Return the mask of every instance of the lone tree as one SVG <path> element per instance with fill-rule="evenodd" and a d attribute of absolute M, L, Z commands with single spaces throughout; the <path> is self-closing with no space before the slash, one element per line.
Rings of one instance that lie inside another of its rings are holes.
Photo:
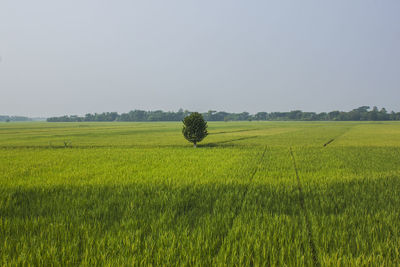
<path fill-rule="evenodd" d="M 183 124 L 182 132 L 185 138 L 186 139 L 194 144 L 194 147 L 196 147 L 198 142 L 202 141 L 208 134 L 207 129 L 207 122 L 206 122 L 201 114 L 197 112 L 193 112 L 188 116 L 183 119 Z"/>

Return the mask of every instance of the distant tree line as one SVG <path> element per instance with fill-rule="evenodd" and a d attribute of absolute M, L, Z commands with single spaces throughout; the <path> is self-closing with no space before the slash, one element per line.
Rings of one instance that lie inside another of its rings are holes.
<path fill-rule="evenodd" d="M 296 110 L 288 112 L 259 112 L 255 114 L 249 114 L 248 112 L 236 113 L 220 112 L 212 110 L 202 114 L 206 121 L 242 121 L 246 120 L 269 121 L 381 121 L 400 120 L 400 112 L 389 112 L 384 108 L 379 109 L 376 107 L 363 106 L 347 112 L 342 111 L 320 112 L 322 113 L 311 112 L 304 112 L 300 110 Z M 192 112 L 180 109 L 178 112 L 165 112 L 160 110 L 152 111 L 134 110 L 127 113 L 118 114 L 117 112 L 108 112 L 91 114 L 87 114 L 83 117 L 74 115 L 70 116 L 52 117 L 47 119 L 48 122 L 74 122 L 97 121 L 135 121 L 139 122 L 152 121 L 181 121 Z"/>
<path fill-rule="evenodd" d="M 27 117 L 19 116 L 12 116 L 0 115 L 0 121 L 3 122 L 13 122 L 28 121 L 32 121 L 32 119 Z"/>

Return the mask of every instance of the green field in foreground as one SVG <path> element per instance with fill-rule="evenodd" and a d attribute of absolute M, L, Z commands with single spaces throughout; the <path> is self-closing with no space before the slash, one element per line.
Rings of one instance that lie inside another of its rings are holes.
<path fill-rule="evenodd" d="M 0 123 L 0 265 L 171 265 L 256 265 L 321 266 L 400 265 L 400 123 L 390 122 L 227 122 L 209 123 L 209 136 L 195 149 L 181 135 L 181 123 Z"/>

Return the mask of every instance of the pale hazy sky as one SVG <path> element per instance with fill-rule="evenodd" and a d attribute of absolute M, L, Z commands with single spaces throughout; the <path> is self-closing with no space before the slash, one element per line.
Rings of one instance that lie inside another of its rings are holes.
<path fill-rule="evenodd" d="M 297 109 L 308 111 L 350 110 L 362 105 L 376 105 L 400 112 L 400 0 L 376 0 L 289 1 L 183 0 L 153 1 L 47 0 L 0 0 L 0 114 L 14 115 L 45 116 L 110 111 L 126 112 L 133 109 L 156 110 L 176 110 L 180 108 L 199 111 L 222 110 L 231 112 L 286 111 Z"/>

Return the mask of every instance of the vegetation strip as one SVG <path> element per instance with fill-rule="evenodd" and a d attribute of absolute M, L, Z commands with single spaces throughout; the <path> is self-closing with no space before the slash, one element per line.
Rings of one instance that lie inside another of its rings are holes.
<path fill-rule="evenodd" d="M 248 183 L 243 194 L 243 199 L 242 204 L 240 208 L 236 210 L 236 212 L 231 220 L 230 225 L 230 230 L 233 227 L 235 220 L 239 214 L 243 209 L 245 203 L 245 199 L 247 195 L 249 186 L 251 181 L 252 181 L 259 168 L 259 166 L 261 163 L 265 155 L 267 148 L 268 147 L 265 147 L 259 161 L 253 171 L 251 175 Z M 218 255 L 220 250 L 224 243 L 224 239 L 229 235 L 229 230 L 228 230 L 222 240 L 221 244 L 216 251 L 213 256 L 214 260 Z"/>
<path fill-rule="evenodd" d="M 284 120 L 297 121 L 387 121 L 400 120 L 400 112 L 395 113 L 394 111 L 388 113 L 385 108 L 378 109 L 377 107 L 370 108 L 369 106 L 362 106 L 347 112 L 339 111 L 323 112 L 319 113 L 315 112 L 304 112 L 300 110 L 295 110 L 288 112 L 259 112 L 255 114 L 249 114 L 248 112 L 236 113 L 230 113 L 222 111 L 209 111 L 202 114 L 207 121 L 249 121 L 253 120 L 262 121 L 280 121 Z M 66 115 L 59 117 L 46 118 L 48 122 L 59 122 L 110 121 L 132 121 L 143 122 L 166 121 L 181 121 L 192 112 L 187 110 L 183 111 L 182 109 L 176 112 L 167 112 L 160 110 L 153 111 L 133 110 L 127 113 L 107 112 L 91 114 L 87 114 L 81 117 L 74 115 Z M 12 117 L 0 115 L 0 121 L 7 121 L 42 120 L 39 118 L 35 119 L 24 117 Z"/>
<path fill-rule="evenodd" d="M 319 262 L 316 248 L 312 233 L 311 221 L 308 215 L 307 210 L 304 199 L 304 194 L 302 188 L 301 182 L 298 174 L 298 170 L 296 164 L 295 158 L 291 146 L 290 148 L 290 152 L 292 159 L 295 172 L 298 184 L 299 195 L 299 199 L 300 205 L 304 213 L 307 233 L 308 234 L 309 244 L 311 249 L 312 257 L 314 264 L 314 266 L 321 266 Z"/>

